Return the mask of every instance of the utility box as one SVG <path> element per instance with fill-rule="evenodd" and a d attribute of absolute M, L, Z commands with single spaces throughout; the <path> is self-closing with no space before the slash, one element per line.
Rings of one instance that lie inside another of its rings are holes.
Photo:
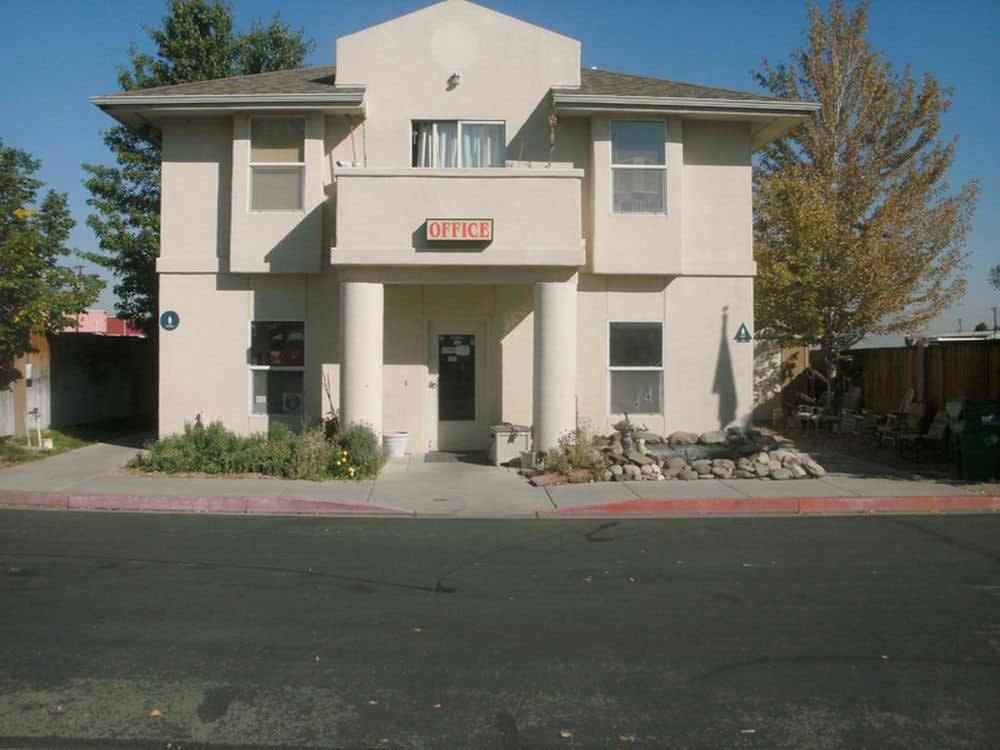
<path fill-rule="evenodd" d="M 515 459 L 520 460 L 521 451 L 531 451 L 531 427 L 507 423 L 490 426 L 489 461 L 495 466 L 500 466 L 506 464 Z"/>

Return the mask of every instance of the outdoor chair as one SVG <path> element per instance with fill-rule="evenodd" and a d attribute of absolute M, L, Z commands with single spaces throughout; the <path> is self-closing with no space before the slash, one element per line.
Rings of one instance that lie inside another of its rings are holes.
<path fill-rule="evenodd" d="M 916 402 L 910 404 L 905 415 L 890 415 L 885 424 L 877 427 L 878 441 L 882 446 L 897 446 L 901 433 L 919 433 L 920 427 L 925 411 L 924 404 Z"/>
<path fill-rule="evenodd" d="M 858 408 L 861 398 L 861 388 L 853 385 L 844 395 L 837 410 L 832 414 L 820 415 L 819 426 L 827 428 L 835 433 L 852 432 L 856 423 L 856 419 L 861 415 Z"/>
<path fill-rule="evenodd" d="M 895 429 L 899 420 L 905 418 L 915 395 L 913 388 L 907 388 L 897 410 L 887 415 L 880 415 L 866 412 L 863 421 L 863 435 L 877 445 L 882 443 L 882 434 L 892 430 L 884 429 L 891 427 Z"/>
<path fill-rule="evenodd" d="M 949 418 L 946 410 L 940 408 L 924 433 L 916 432 L 902 432 L 898 434 L 896 443 L 898 452 L 902 455 L 909 453 L 919 462 L 922 457 L 923 449 L 928 446 L 937 448 L 940 452 L 945 446 L 945 441 L 949 427 Z"/>
<path fill-rule="evenodd" d="M 829 389 L 820 396 L 815 405 L 803 405 L 798 408 L 795 417 L 795 422 L 800 429 L 807 429 L 811 426 L 817 431 L 822 418 L 831 414 L 832 408 L 833 391 Z"/>

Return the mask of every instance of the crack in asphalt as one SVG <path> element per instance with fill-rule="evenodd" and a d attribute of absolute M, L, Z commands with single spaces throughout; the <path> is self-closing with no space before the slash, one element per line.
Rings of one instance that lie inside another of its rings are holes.
<path fill-rule="evenodd" d="M 880 517 L 883 521 L 914 530 L 948 545 L 964 551 L 978 554 L 1000 564 L 1000 555 L 991 550 L 972 543 L 964 542 L 939 531 L 927 527 L 913 520 L 895 517 Z"/>
<path fill-rule="evenodd" d="M 1000 669 L 1000 662 L 969 660 L 945 659 L 930 657 L 901 657 L 885 658 L 881 656 L 863 655 L 806 655 L 782 658 L 766 657 L 723 665 L 710 670 L 691 679 L 691 683 L 701 682 L 729 672 L 769 665 L 783 665 L 835 663 L 872 663 L 888 665 L 920 665 L 968 667 L 992 669 Z"/>

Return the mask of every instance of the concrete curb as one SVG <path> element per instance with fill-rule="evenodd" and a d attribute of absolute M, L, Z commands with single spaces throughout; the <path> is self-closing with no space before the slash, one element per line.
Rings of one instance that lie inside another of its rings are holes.
<path fill-rule="evenodd" d="M 725 498 L 709 499 L 639 499 L 561 508 L 539 513 L 541 517 L 634 516 L 661 517 L 682 516 L 807 515 L 827 515 L 897 513 L 998 512 L 1000 508 L 1000 496 L 937 496 L 913 497 L 897 496 L 893 497 L 839 497 L 751 499 L 745 500 Z"/>
<path fill-rule="evenodd" d="M 292 498 L 237 496 L 203 496 L 187 497 L 160 495 L 119 495 L 111 494 L 93 495 L 10 491 L 0 490 L 0 507 L 43 508 L 82 511 L 105 511 L 218 514 L 229 515 L 297 515 L 320 516 L 389 516 L 412 517 L 415 513 L 409 510 L 372 505 Z"/>

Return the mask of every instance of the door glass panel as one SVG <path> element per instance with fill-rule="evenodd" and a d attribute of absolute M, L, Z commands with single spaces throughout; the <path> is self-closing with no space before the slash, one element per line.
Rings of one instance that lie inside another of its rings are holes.
<path fill-rule="evenodd" d="M 443 421 L 474 421 L 476 417 L 475 335 L 438 335 L 438 364 L 439 386 L 438 393 L 439 419 Z"/>

